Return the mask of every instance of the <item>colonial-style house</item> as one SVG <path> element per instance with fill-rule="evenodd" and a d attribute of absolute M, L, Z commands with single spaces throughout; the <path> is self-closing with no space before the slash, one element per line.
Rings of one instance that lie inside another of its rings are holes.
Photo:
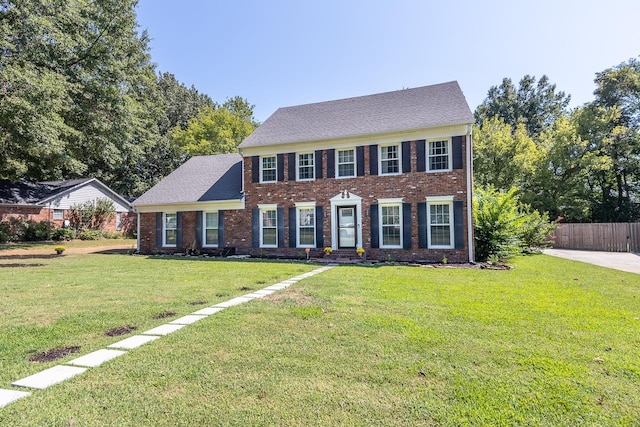
<path fill-rule="evenodd" d="M 354 256 L 360 247 L 369 259 L 440 262 L 444 258 L 452 262 L 473 261 L 471 129 L 474 118 L 457 81 L 366 96 L 278 109 L 239 146 L 240 153 L 192 158 L 133 203 L 139 214 L 139 249 L 144 252 L 178 252 L 189 248 L 218 253 L 224 251 L 255 255 L 299 257 L 309 250 L 313 256 L 321 256 L 326 246 L 344 256 Z"/>
<path fill-rule="evenodd" d="M 21 217 L 34 221 L 49 221 L 59 227 L 63 226 L 67 218 L 67 213 L 73 206 L 100 198 L 112 201 L 115 209 L 115 217 L 105 225 L 105 231 L 128 231 L 127 228 L 135 225 L 135 215 L 129 201 L 95 178 L 82 178 L 72 180 L 35 182 L 0 180 L 0 219 L 5 219 L 9 217 Z"/>

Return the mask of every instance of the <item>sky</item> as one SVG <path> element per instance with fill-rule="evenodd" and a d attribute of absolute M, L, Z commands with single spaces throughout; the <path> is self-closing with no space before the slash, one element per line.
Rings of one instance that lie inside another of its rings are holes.
<path fill-rule="evenodd" d="M 484 100 L 490 87 L 499 85 L 506 76 L 516 82 L 529 73 L 539 79 L 545 73 L 558 89 L 571 95 L 571 106 L 576 107 L 593 100 L 595 74 L 640 55 L 640 0 L 483 0 L 326 0 L 320 1 L 280 0 L 140 0 L 137 9 L 140 30 L 146 30 L 151 38 L 150 53 L 158 71 L 169 72 L 188 87 L 193 86 L 219 103 L 239 95 L 255 105 L 254 116 L 259 121 L 264 121 L 278 108 L 417 87 L 457 80 L 472 111 Z"/>

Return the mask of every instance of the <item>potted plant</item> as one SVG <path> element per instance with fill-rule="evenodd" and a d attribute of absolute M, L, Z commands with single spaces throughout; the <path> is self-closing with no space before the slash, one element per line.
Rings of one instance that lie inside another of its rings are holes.
<path fill-rule="evenodd" d="M 361 247 L 360 247 L 356 249 L 356 252 L 358 256 L 362 257 L 365 252 L 365 249 Z"/>
<path fill-rule="evenodd" d="M 55 245 L 54 249 L 56 253 L 56 254 L 60 255 L 67 249 L 63 246 L 60 245 L 56 246 Z"/>
<path fill-rule="evenodd" d="M 330 247 L 326 247 L 325 246 L 324 251 L 325 256 L 327 256 L 331 254 L 332 252 L 332 248 Z"/>

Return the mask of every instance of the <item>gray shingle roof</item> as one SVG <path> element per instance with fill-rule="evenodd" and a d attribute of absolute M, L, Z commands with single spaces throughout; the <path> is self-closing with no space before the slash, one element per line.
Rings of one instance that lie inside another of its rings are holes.
<path fill-rule="evenodd" d="M 353 98 L 282 108 L 274 113 L 239 145 L 240 149 L 254 147 L 301 142 L 306 142 L 407 130 L 421 129 L 439 126 L 474 123 L 474 117 L 457 82 L 453 81 L 447 83 Z"/>
<path fill-rule="evenodd" d="M 229 200 L 242 200 L 242 158 L 239 153 L 227 154 L 193 157 L 186 162 L 133 202 L 133 206 L 173 204 Z"/>
<path fill-rule="evenodd" d="M 77 179 L 62 181 L 31 182 L 23 181 L 0 180 L 0 204 L 35 205 L 68 189 L 85 183 L 92 180 L 92 178 Z"/>

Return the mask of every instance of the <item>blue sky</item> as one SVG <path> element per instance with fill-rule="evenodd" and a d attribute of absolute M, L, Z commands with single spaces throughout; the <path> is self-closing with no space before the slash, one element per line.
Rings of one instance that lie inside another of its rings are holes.
<path fill-rule="evenodd" d="M 239 94 L 255 106 L 255 118 L 262 122 L 279 107 L 364 95 L 457 80 L 472 110 L 483 101 L 490 86 L 500 84 L 504 76 L 519 81 L 526 73 L 539 77 L 545 73 L 556 86 L 572 96 L 572 106 L 578 106 L 593 99 L 595 74 L 640 54 L 640 0 L 540 0 L 534 1 L 472 0 L 388 0 L 261 1 L 241 0 L 140 0 L 137 10 L 139 26 L 150 34 L 152 60 L 159 70 L 173 73 L 178 80 L 211 96 L 217 103 Z"/>

